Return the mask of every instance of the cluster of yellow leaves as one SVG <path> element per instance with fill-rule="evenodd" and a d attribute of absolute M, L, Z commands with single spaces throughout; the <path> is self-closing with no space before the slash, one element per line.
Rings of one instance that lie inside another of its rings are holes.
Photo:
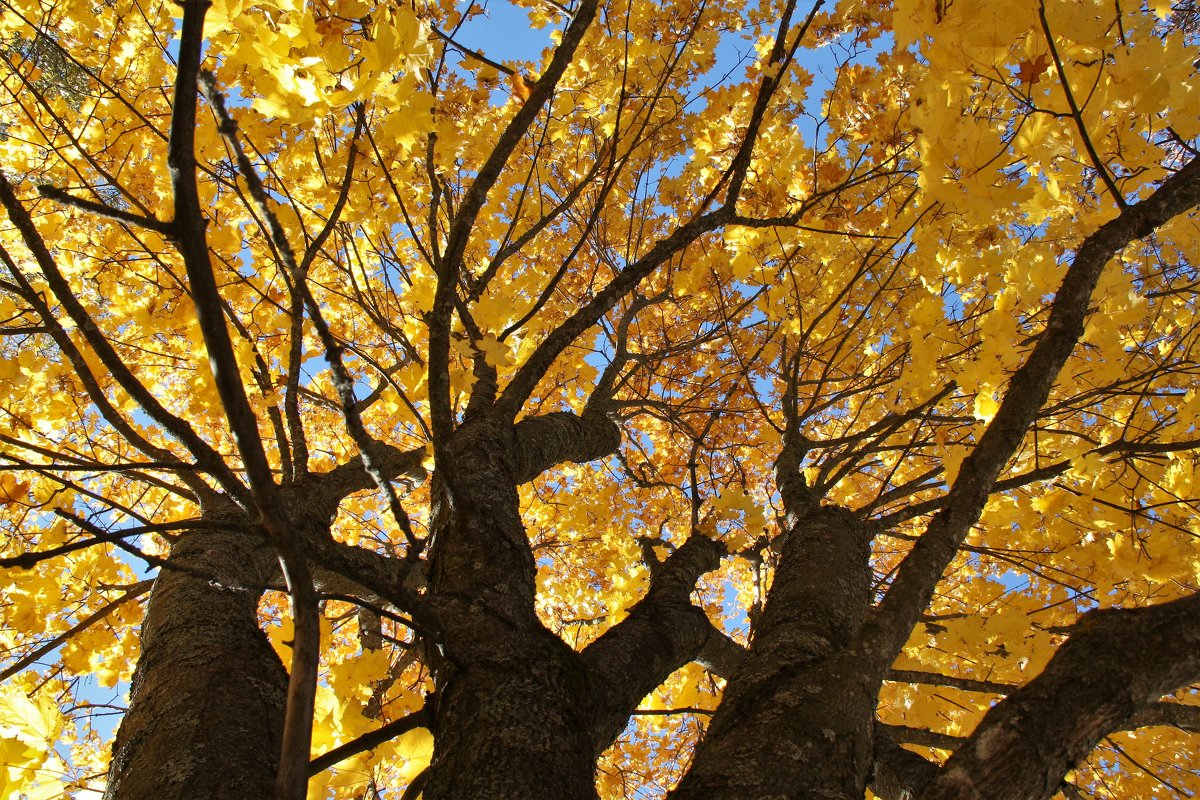
<path fill-rule="evenodd" d="M 344 606 L 329 604 L 322 619 L 323 672 L 317 688 L 312 743 L 314 758 L 393 720 L 418 710 L 429 687 L 427 673 L 402 658 L 396 662 L 390 649 L 364 647 L 362 631 L 352 615 L 346 615 Z M 373 749 L 359 753 L 316 775 L 309 783 L 309 798 L 357 798 L 369 786 L 404 786 L 411 782 L 431 761 L 433 740 L 427 729 L 417 728 Z M 267 626 L 268 639 L 286 666 L 291 662 L 292 619 L 279 608 L 287 605 L 284 597 L 269 597 L 261 611 L 275 621 Z"/>
<path fill-rule="evenodd" d="M 29 695 L 20 685 L 6 684 L 0 687 L 0 798 L 20 797 L 37 800 L 61 796 L 63 787 L 58 777 L 59 771 L 47 764 L 61 760 L 53 751 L 63 727 L 63 719 L 57 704 L 49 694 Z"/>

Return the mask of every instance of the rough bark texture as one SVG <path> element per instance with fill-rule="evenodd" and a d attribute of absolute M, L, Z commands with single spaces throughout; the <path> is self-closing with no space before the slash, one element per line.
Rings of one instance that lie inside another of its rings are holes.
<path fill-rule="evenodd" d="M 161 571 L 150 596 L 141 642 L 142 653 L 131 688 L 131 704 L 117 735 L 106 799 L 115 800 L 194 800 L 198 798 L 265 798 L 271 796 L 280 751 L 287 680 L 286 671 L 257 622 L 257 605 L 265 583 L 275 568 L 274 555 L 261 536 L 250 531 L 202 532 L 186 536 L 171 549 L 170 566 Z"/>
<path fill-rule="evenodd" d="M 845 653 L 859 629 L 870 600 L 869 547 L 861 525 L 850 513 L 834 506 L 813 509 L 794 522 L 785 541 L 771 594 L 756 628 L 748 659 L 729 683 L 691 769 L 671 797 L 675 800 L 721 800 L 725 798 L 861 798 L 868 777 L 873 745 L 871 728 L 877 688 L 860 680 L 856 662 Z"/>
<path fill-rule="evenodd" d="M 703 611 L 690 603 L 690 596 L 697 580 L 701 575 L 718 567 L 723 548 L 718 543 L 694 535 L 664 563 L 655 569 L 647 596 L 633 607 L 624 621 L 608 631 L 583 652 L 593 693 L 591 732 L 594 751 L 598 754 L 608 747 L 624 728 L 640 701 L 660 684 L 664 677 L 691 661 L 715 632 Z"/>
<path fill-rule="evenodd" d="M 459 429 L 447 448 L 448 459 L 440 459 L 436 490 L 441 495 L 434 518 L 434 543 L 430 553 L 430 600 L 439 624 L 445 658 L 437 673 L 438 691 L 435 718 L 435 752 L 423 796 L 429 800 L 485 798 L 594 798 L 593 751 L 585 709 L 589 706 L 586 674 L 581 657 L 539 623 L 534 606 L 536 565 L 519 515 L 517 442 L 514 426 L 479 416 Z M 513 765 L 537 765 L 536 769 L 519 769 Z"/>
<path fill-rule="evenodd" d="M 280 755 L 288 675 L 258 624 L 257 606 L 267 584 L 278 581 L 279 566 L 276 552 L 236 505 L 214 494 L 206 499 L 204 519 L 215 528 L 188 534 L 173 546 L 167 564 L 155 581 L 141 635 L 142 652 L 131 689 L 131 705 L 116 735 L 107 799 L 270 798 Z M 371 485 L 360 463 L 353 460 L 324 475 L 312 475 L 284 490 L 283 499 L 297 534 L 327 570 L 350 574 L 392 601 L 406 592 L 404 584 L 411 575 L 407 562 L 381 558 L 368 551 L 332 542 L 328 526 L 343 496 Z M 388 476 L 416 475 L 422 451 L 406 453 L 387 448 L 383 464 Z"/>
<path fill-rule="evenodd" d="M 528 482 L 550 467 L 566 461 L 585 463 L 615 452 L 621 443 L 620 428 L 601 414 L 586 414 L 582 417 L 563 411 L 523 419 L 516 426 L 516 478 L 518 483 Z"/>
<path fill-rule="evenodd" d="M 344 493 L 369 485 L 358 465 L 303 479 L 282 490 L 307 559 L 402 607 L 410 605 L 437 683 L 426 708 L 436 741 L 432 764 L 421 784 L 425 800 L 593 800 L 595 756 L 618 735 L 641 699 L 679 666 L 704 654 L 728 679 L 724 697 L 673 800 L 860 799 L 869 781 L 884 798 L 1043 798 L 1054 794 L 1064 774 L 1107 733 L 1129 723 L 1148 702 L 1200 676 L 1200 597 L 1151 608 L 1089 614 L 1039 677 L 998 703 L 942 770 L 875 732 L 874 714 L 879 685 L 1029 427 L 1083 330 L 1093 287 L 1114 252 L 1200 201 L 1200 162 L 1193 162 L 1081 244 L 1031 356 L 1015 373 L 998 413 L 964 464 L 941 509 L 904 562 L 874 614 L 868 528 L 846 509 L 819 505 L 800 476 L 807 443 L 790 427 L 778 463 L 778 485 L 788 516 L 772 588 L 747 654 L 719 633 L 688 599 L 699 576 L 719 563 L 719 546 L 695 536 L 655 570 L 648 595 L 586 651 L 578 654 L 541 624 L 534 609 L 537 566 L 520 515 L 517 487 L 557 464 L 601 459 L 620 445 L 619 429 L 605 416 L 556 413 L 513 421 L 556 356 L 682 245 L 732 219 L 734 204 L 699 215 L 658 244 L 545 339 L 499 399 L 481 394 L 460 426 L 449 402 L 448 350 L 454 281 L 440 275 L 430 336 L 432 424 L 438 462 L 427 583 L 412 563 L 333 543 L 326 524 Z M 117 736 L 107 797 L 113 800 L 269 797 L 280 755 L 287 675 L 257 623 L 257 600 L 277 569 L 274 552 L 241 514 L 232 530 L 190 533 L 179 540 L 150 597 L 130 709 Z M 507 157 L 493 155 L 477 180 L 450 238 L 448 264 L 458 262 L 489 187 Z M 131 384 L 130 395 L 194 453 L 219 462 L 213 450 Z M 376 454 L 387 477 L 417 472 L 420 457 L 381 446 Z M 571 53 L 569 45 L 535 87 L 537 105 L 546 100 Z M 538 111 L 528 103 L 505 135 L 509 152 Z M 564 41 L 578 43 L 596 6 L 585 2 Z M 225 492 L 246 494 L 229 469 L 214 463 Z M 732 168 L 744 174 L 754 147 L 749 135 Z M 202 214 L 187 210 L 196 243 L 203 241 Z M 22 228 L 37 258 L 49 263 L 49 251 Z M 70 291 L 59 285 L 52 264 L 43 267 L 57 296 Z M 0 179 L 5 206 L 17 205 Z M 755 101 L 760 121 L 769 93 Z M 259 481 L 277 491 L 265 467 Z M 32 224 L 10 209 L 18 226 Z"/>
<path fill-rule="evenodd" d="M 873 793 L 882 800 L 913 800 L 933 780 L 939 769 L 938 765 L 902 747 L 884 732 L 877 729 L 875 739 L 875 761 L 870 786 Z"/>

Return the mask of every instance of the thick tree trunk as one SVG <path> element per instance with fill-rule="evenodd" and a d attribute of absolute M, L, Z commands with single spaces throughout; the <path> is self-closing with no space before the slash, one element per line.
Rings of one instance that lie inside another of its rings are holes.
<path fill-rule="evenodd" d="M 257 622 L 257 603 L 276 562 L 261 537 L 247 531 L 204 531 L 187 535 L 172 548 L 168 567 L 161 570 L 151 594 L 141 637 L 142 654 L 132 684 L 131 705 L 117 733 L 106 798 L 113 800 L 181 800 L 270 797 L 279 756 L 287 682 L 286 671 Z"/>
<path fill-rule="evenodd" d="M 873 718 L 877 688 L 861 681 L 857 662 L 847 650 L 858 631 L 870 600 L 869 546 L 862 527 L 850 513 L 835 507 L 812 508 L 792 525 L 782 551 L 771 594 L 756 629 L 748 659 L 730 681 L 691 769 L 671 796 L 673 800 L 816 798 L 860 800 L 868 778 L 873 746 Z"/>
<path fill-rule="evenodd" d="M 595 797 L 593 754 L 588 722 L 588 683 L 581 657 L 540 624 L 534 606 L 536 566 L 518 510 L 517 443 L 513 425 L 477 419 L 457 430 L 444 458 L 439 456 L 433 545 L 430 555 L 430 597 L 440 630 L 445 658 L 438 671 L 434 758 L 423 794 L 426 800 L 511 800 L 566 800 Z"/>

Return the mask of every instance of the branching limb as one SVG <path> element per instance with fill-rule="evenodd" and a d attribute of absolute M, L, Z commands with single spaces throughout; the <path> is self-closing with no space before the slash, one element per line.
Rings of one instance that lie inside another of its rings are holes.
<path fill-rule="evenodd" d="M 673 672 L 696 657 L 706 643 L 713 628 L 703 611 L 690 603 L 690 596 L 700 576 L 718 567 L 723 550 L 721 544 L 698 535 L 694 535 L 655 570 L 647 595 L 631 609 L 628 616 L 584 650 L 582 656 L 594 688 L 594 710 L 590 726 L 595 752 L 600 753 L 607 748 L 624 727 L 641 700 Z"/>
<path fill-rule="evenodd" d="M 277 250 L 291 273 L 292 291 L 300 297 L 322 343 L 325 359 L 332 372 L 334 386 L 338 393 L 344 421 L 359 450 L 363 468 L 386 498 L 392 515 L 409 545 L 407 557 L 417 559 L 423 549 L 423 543 L 415 536 L 409 519 L 394 488 L 376 463 L 376 454 L 381 445 L 366 431 L 355 396 L 352 379 L 342 359 L 343 346 L 337 341 L 307 283 L 307 272 L 320 247 L 330 234 L 346 203 L 357 148 L 352 144 L 347 160 L 346 173 L 336 202 L 329 218 L 306 252 L 302 262 L 298 263 L 277 217 L 268 205 L 265 188 L 237 139 L 237 124 L 229 114 L 211 73 L 202 73 L 199 78 L 206 97 L 218 119 L 219 129 L 226 143 L 234 153 L 240 171 L 269 228 Z M 357 111 L 353 138 L 357 139 L 363 128 L 365 117 L 361 106 Z M 297 429 L 293 424 L 293 436 Z"/>
<path fill-rule="evenodd" d="M 769 67 L 762 77 L 753 108 L 740 146 L 722 180 L 713 191 L 718 191 L 722 183 L 727 182 L 728 188 L 724 204 L 732 211 L 735 206 L 748 172 L 757 140 L 771 100 L 779 86 L 783 85 L 787 72 L 804 37 L 825 0 L 818 0 L 814 3 L 808 15 L 797 31 L 792 35 L 792 18 L 796 8 L 796 0 L 788 0 L 781 18 L 774 43 L 768 58 Z"/>
<path fill-rule="evenodd" d="M 81 539 L 43 551 L 27 552 L 17 556 L 0 558 L 0 568 L 29 569 L 43 561 L 101 544 L 118 542 L 130 537 L 151 533 L 167 533 L 179 530 L 191 530 L 217 527 L 203 520 L 187 520 L 177 522 L 153 524 L 101 533 L 86 539 Z"/>
<path fill-rule="evenodd" d="M 1200 733 L 1200 706 L 1171 702 L 1156 702 L 1147 705 L 1131 717 L 1122 727 L 1127 730 L 1131 730 L 1142 727 L 1161 726 L 1173 727 L 1191 733 Z"/>
<path fill-rule="evenodd" d="M 603 414 L 593 412 L 579 416 L 569 412 L 554 412 L 522 419 L 516 426 L 517 448 L 515 459 L 517 464 L 516 479 L 518 484 L 529 482 L 546 470 L 564 462 L 586 463 L 612 454 L 620 447 L 621 435 L 619 427 Z"/>
<path fill-rule="evenodd" d="M 135 376 L 76 296 L 22 203 L 17 198 L 6 176 L 0 170 L 0 201 L 38 265 L 51 291 L 93 351 L 121 388 L 140 405 L 147 415 L 186 447 L 198 461 L 198 467 L 210 473 L 232 497 L 247 501 L 246 490 L 213 447 L 204 441 L 186 421 L 170 413 Z M 122 430 L 129 440 L 149 455 L 160 460 L 168 460 L 172 457 L 167 451 L 154 447 L 146 452 L 139 443 L 145 443 L 145 438 L 135 433 L 132 437 Z M 64 332 L 55 334 L 55 341 L 70 359 L 77 350 Z M 102 409 L 112 407 L 93 380 L 87 388 Z M 46 325 L 53 325 L 52 332 L 62 329 L 47 308 L 44 313 L 38 309 Z M 128 429 L 114 408 L 112 414 L 105 417 L 117 427 Z M 5 261 L 16 281 L 22 280 L 13 260 L 5 254 Z M 85 369 L 75 371 L 87 385 L 91 372 L 80 359 Z"/>
<path fill-rule="evenodd" d="M 172 232 L 171 225 L 155 218 L 136 214 L 101 203 L 77 197 L 60 188 L 44 184 L 36 186 L 39 193 L 44 197 L 104 218 L 150 230 L 164 236 L 170 236 Z"/>
<path fill-rule="evenodd" d="M 716 209 L 706 211 L 713 201 L 713 195 L 701 202 L 694 217 L 654 244 L 641 258 L 623 269 L 589 301 L 545 338 L 516 373 L 497 401 L 498 412 L 509 418 L 515 418 L 523 404 L 560 354 L 585 331 L 636 289 L 640 282 L 704 234 L 716 230 L 732 221 L 736 214 L 736 203 L 770 99 L 781 84 L 781 77 L 821 3 L 817 2 L 803 26 L 789 46 L 783 44 L 790 26 L 790 9 L 794 8 L 794 3 L 789 4 L 789 15 L 783 20 L 772 57 L 772 70 L 778 65 L 779 71 L 773 78 L 763 78 L 742 144 L 714 193 L 724 184 L 729 186 L 724 203 Z M 449 392 L 447 371 L 445 393 L 448 414 Z M 433 397 L 433 372 L 431 368 L 430 386 Z M 448 364 L 448 330 L 445 358 Z M 433 349 L 433 338 L 431 330 L 431 354 Z"/>
<path fill-rule="evenodd" d="M 876 725 L 875 734 L 874 767 L 870 787 L 873 793 L 882 800 L 911 800 L 919 795 L 938 773 L 939 766 L 923 757 L 902 747 L 893 736 L 894 731 L 890 726 Z"/>
<path fill-rule="evenodd" d="M 583 0 L 576 11 L 574 18 L 562 33 L 561 41 L 542 76 L 533 84 L 530 94 L 509 123 L 462 198 L 448 233 L 445 248 L 436 266 L 437 278 L 433 307 L 426 319 L 429 329 L 428 368 L 428 388 L 435 453 L 448 442 L 454 426 L 450 386 L 450 353 L 451 323 L 463 257 L 476 221 L 488 194 L 520 141 L 551 97 L 596 14 L 599 4 L 596 0 Z"/>
<path fill-rule="evenodd" d="M 1065 773 L 1079 763 L 1106 734 L 1127 727 L 1145 704 L 1200 678 L 1200 594 L 1144 608 L 1097 610 L 1084 615 L 1072 628 L 1072 634 L 1038 676 L 991 709 L 966 743 L 959 747 L 923 795 L 921 800 L 948 800 L 952 798 L 1049 798 L 1057 791 Z"/>
<path fill-rule="evenodd" d="M 341 500 L 350 495 L 376 486 L 375 477 L 368 472 L 359 458 L 342 463 L 328 472 L 309 475 L 293 492 L 311 499 L 316 495 L 318 503 L 332 514 Z M 382 478 L 389 482 L 398 480 L 418 484 L 426 478 L 426 472 L 422 465 L 427 453 L 425 448 L 402 450 L 386 443 L 378 442 L 375 449 L 374 467 Z"/>
<path fill-rule="evenodd" d="M 1091 295 L 1105 265 L 1124 247 L 1200 203 L 1200 160 L 1194 160 L 1163 182 L 1153 194 L 1100 227 L 1081 244 L 1052 302 L 1047 325 L 1025 362 L 1015 371 L 996 415 L 962 465 L 943 506 L 901 566 L 876 615 L 865 624 L 859 639 L 859 648 L 880 678 L 895 658 L 932 595 L 934 588 L 984 507 L 998 475 L 1021 442 L 1027 429 L 1045 402 L 1056 377 L 1082 334 Z"/>
<path fill-rule="evenodd" d="M 900 742 L 936 748 L 955 752 L 969 740 L 965 738 L 912 727 L 876 724 L 875 763 L 871 790 L 883 800 L 908 800 L 919 796 L 939 774 L 940 766 L 900 746 Z M 1123 730 L 1159 725 L 1174 727 L 1192 733 L 1200 733 L 1200 707 L 1168 702 L 1155 702 L 1145 707 L 1119 727 Z M 916 673 L 904 673 L 909 676 L 925 676 L 937 680 L 938 684 L 986 692 L 1017 690 L 1019 687 Z M 1064 783 L 1056 788 L 1062 792 Z"/>
<path fill-rule="evenodd" d="M 1128 208 L 1128 203 L 1116 185 L 1108 168 L 1096 150 L 1083 118 L 1082 110 L 1077 103 L 1047 19 L 1044 2 L 1039 2 L 1038 14 L 1042 30 L 1055 66 L 1060 85 L 1063 89 L 1072 117 L 1085 149 L 1093 165 L 1117 206 L 1122 209 Z"/>
<path fill-rule="evenodd" d="M 280 767 L 275 786 L 277 800 L 302 800 L 306 797 L 307 775 L 320 648 L 319 612 L 317 598 L 307 564 L 282 505 L 253 411 L 246 396 L 223 313 L 223 307 L 211 261 L 196 178 L 197 166 L 194 149 L 198 85 L 202 54 L 204 17 L 209 4 L 206 0 L 184 0 L 167 160 L 175 206 L 173 229 L 175 242 L 184 261 L 199 324 L 211 364 L 216 387 L 247 474 L 260 523 L 277 552 L 291 598 L 295 628 L 292 667 L 289 682 Z"/>
<path fill-rule="evenodd" d="M 694 661 L 706 669 L 722 678 L 729 680 L 735 675 L 748 656 L 748 650 L 716 627 L 712 627 L 704 644 Z"/>

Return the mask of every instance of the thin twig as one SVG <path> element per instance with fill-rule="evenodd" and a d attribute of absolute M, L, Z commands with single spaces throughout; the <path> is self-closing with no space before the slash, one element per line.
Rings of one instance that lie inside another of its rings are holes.
<path fill-rule="evenodd" d="M 325 359 L 333 375 L 333 382 L 339 396 L 344 421 L 359 450 L 364 469 L 385 496 L 391 513 L 409 545 L 406 557 L 414 561 L 423 552 L 424 541 L 418 538 L 393 486 L 378 467 L 376 455 L 376 442 L 367 431 L 358 408 L 351 377 L 342 360 L 343 347 L 334 336 L 307 284 L 306 271 L 316 254 L 316 249 L 332 229 L 333 222 L 344 206 L 358 148 L 351 144 L 342 191 L 328 222 L 306 254 L 303 262 L 297 264 L 294 252 L 277 217 L 268 204 L 265 188 L 237 137 L 238 126 L 226 108 L 223 98 L 211 73 L 204 72 L 199 75 L 200 85 L 218 120 L 218 130 L 234 154 L 239 169 L 261 214 L 266 220 L 276 247 L 292 276 L 293 290 L 299 294 L 323 345 Z M 365 120 L 361 106 L 356 115 L 355 140 L 360 134 Z"/>
<path fill-rule="evenodd" d="M 1120 209 L 1128 209 L 1128 204 L 1116 185 L 1109 171 L 1097 152 L 1084 124 L 1081 111 L 1077 104 L 1047 19 L 1044 2 L 1039 2 L 1039 20 L 1062 87 L 1074 122 L 1091 161 L 1109 192 Z"/>

